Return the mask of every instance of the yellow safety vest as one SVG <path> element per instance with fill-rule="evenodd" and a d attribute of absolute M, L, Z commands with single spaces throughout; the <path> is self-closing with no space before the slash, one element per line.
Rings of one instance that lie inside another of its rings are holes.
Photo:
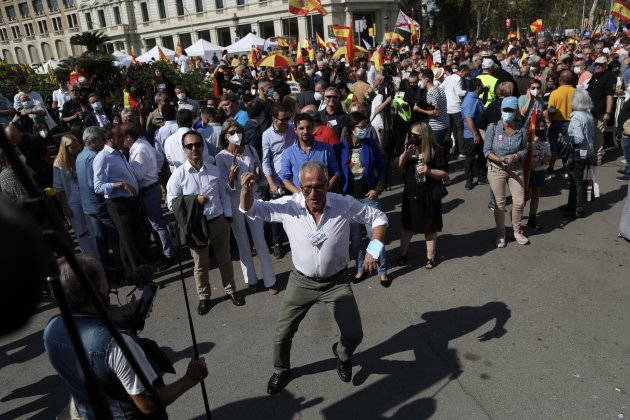
<path fill-rule="evenodd" d="M 497 78 L 489 74 L 481 74 L 475 77 L 482 81 L 483 86 L 489 88 L 489 91 L 487 95 L 487 99 L 483 106 L 487 108 L 490 103 L 492 102 L 495 97 L 495 87 L 498 80 Z M 479 95 L 482 99 L 484 97 L 485 93 Z"/>

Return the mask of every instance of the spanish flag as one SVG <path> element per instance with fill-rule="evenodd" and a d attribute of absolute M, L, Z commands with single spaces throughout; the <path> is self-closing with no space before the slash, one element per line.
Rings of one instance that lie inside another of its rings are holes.
<path fill-rule="evenodd" d="M 529 200 L 530 196 L 530 192 L 528 188 L 529 184 L 529 180 L 531 176 L 531 172 L 532 162 L 533 156 L 532 147 L 535 141 L 535 132 L 538 115 L 537 112 L 536 107 L 534 107 L 531 112 L 529 124 L 528 137 L 528 144 L 530 145 L 528 153 L 523 163 L 523 175 L 524 181 L 523 183 L 525 191 L 525 201 Z"/>
<path fill-rule="evenodd" d="M 316 31 L 316 35 L 317 43 L 318 47 L 322 48 L 326 48 L 326 44 L 319 34 Z"/>
<path fill-rule="evenodd" d="M 533 33 L 538 33 L 543 31 L 543 19 L 538 19 L 536 20 L 530 24 L 530 32 Z"/>
<path fill-rule="evenodd" d="M 304 59 L 303 58 L 302 51 L 302 47 L 301 45 L 299 35 L 297 39 L 296 63 L 299 64 L 303 64 Z"/>
<path fill-rule="evenodd" d="M 397 42 L 401 44 L 404 40 L 403 36 L 397 33 L 393 32 L 385 32 L 384 39 L 385 42 L 392 43 Z"/>
<path fill-rule="evenodd" d="M 276 41 L 279 47 L 289 47 L 289 40 L 286 38 L 282 37 L 278 37 L 277 36 Z"/>
<path fill-rule="evenodd" d="M 625 3 L 620 0 L 616 0 L 611 10 L 611 15 L 620 19 L 621 20 L 630 21 L 630 5 Z"/>
<path fill-rule="evenodd" d="M 289 13 L 297 15 L 305 15 L 312 11 L 316 11 L 323 16 L 326 16 L 328 13 L 322 6 L 319 0 L 288 0 L 289 8 Z"/>
<path fill-rule="evenodd" d="M 177 44 L 175 52 L 175 58 L 178 58 L 184 55 L 184 50 L 181 41 Z"/>
<path fill-rule="evenodd" d="M 307 38 L 305 38 L 303 42 L 303 46 L 305 50 L 309 53 L 308 54 L 310 60 L 314 60 L 314 50 L 312 47 L 310 40 Z"/>
<path fill-rule="evenodd" d="M 309 6 L 310 4 L 309 11 L 311 11 L 316 10 L 321 16 L 325 16 L 329 13 L 324 9 L 319 0 L 308 0 Z"/>
<path fill-rule="evenodd" d="M 410 32 L 411 34 L 410 39 L 412 44 L 415 44 L 417 40 L 417 36 L 416 31 L 414 16 L 414 11 L 412 8 L 411 22 L 412 22 L 410 26 L 411 31 Z"/>
<path fill-rule="evenodd" d="M 348 64 L 353 65 L 354 63 L 354 37 L 352 25 L 351 21 L 350 24 L 348 28 L 348 32 L 346 41 L 347 53 L 347 57 L 346 57 Z"/>
<path fill-rule="evenodd" d="M 382 67 L 383 58 L 382 55 L 382 50 L 380 46 L 379 47 L 373 54 L 371 58 L 374 63 L 374 66 L 377 71 L 381 71 Z"/>
<path fill-rule="evenodd" d="M 159 61 L 166 62 L 170 62 L 170 61 L 166 55 L 163 52 L 159 46 L 158 47 Z"/>
<path fill-rule="evenodd" d="M 350 32 L 350 28 L 345 26 L 332 25 L 332 29 L 336 39 L 341 40 L 347 40 L 349 32 Z"/>
<path fill-rule="evenodd" d="M 136 57 L 136 56 L 133 46 L 131 49 L 132 64 L 137 64 Z"/>

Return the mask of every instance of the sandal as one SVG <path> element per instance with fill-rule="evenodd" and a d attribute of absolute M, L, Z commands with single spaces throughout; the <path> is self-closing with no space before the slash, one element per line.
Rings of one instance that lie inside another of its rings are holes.
<path fill-rule="evenodd" d="M 437 263 L 435 259 L 427 259 L 427 264 L 426 262 L 425 268 L 429 270 L 435 268 L 437 265 Z"/>
<path fill-rule="evenodd" d="M 407 264 L 407 256 L 405 255 L 400 255 L 397 260 L 397 265 L 400 266 L 406 266 Z"/>

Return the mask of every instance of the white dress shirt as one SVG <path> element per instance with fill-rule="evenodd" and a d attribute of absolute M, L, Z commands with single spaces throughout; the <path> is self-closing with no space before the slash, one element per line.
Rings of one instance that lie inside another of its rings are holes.
<path fill-rule="evenodd" d="M 168 164 L 176 169 L 188 160 L 183 150 L 182 141 L 182 136 L 187 132 L 193 130 L 192 128 L 180 127 L 177 131 L 167 138 L 164 143 L 164 153 Z M 203 148 L 203 158 L 205 162 L 212 164 L 214 163 L 214 158 L 210 156 L 206 147 Z"/>
<path fill-rule="evenodd" d="M 455 114 L 461 111 L 461 105 L 462 99 L 466 94 L 461 77 L 456 74 L 452 74 L 445 79 L 441 86 L 445 92 L 447 105 L 447 114 Z"/>
<path fill-rule="evenodd" d="M 167 186 L 167 203 L 169 210 L 172 210 L 172 202 L 176 197 L 184 195 L 198 195 L 204 193 L 210 197 L 204 208 L 211 209 L 211 213 L 206 216 L 208 220 L 215 218 L 222 214 L 226 217 L 232 217 L 232 209 L 229 196 L 226 190 L 226 184 L 221 181 L 219 171 L 215 165 L 205 162 L 203 167 L 198 172 L 187 159 L 181 166 L 176 169 L 169 179 Z"/>
<path fill-rule="evenodd" d="M 154 136 L 154 141 L 156 149 L 163 154 L 164 150 L 163 146 L 167 138 L 177 131 L 178 127 L 176 121 L 165 121 L 164 125 L 157 130 Z"/>
<path fill-rule="evenodd" d="M 138 183 L 140 189 L 147 187 L 157 182 L 158 178 L 159 167 L 157 165 L 155 149 L 143 138 L 138 138 L 131 147 L 129 153 L 129 163 Z"/>
<path fill-rule="evenodd" d="M 307 210 L 303 194 L 295 194 L 268 201 L 255 200 L 251 209 L 245 213 L 251 218 L 259 218 L 269 222 L 281 222 L 288 237 L 292 251 L 292 261 L 296 270 L 309 277 L 323 278 L 332 276 L 346 267 L 349 261 L 349 240 L 351 223 L 369 224 L 374 228 L 388 223 L 387 217 L 382 211 L 362 203 L 351 197 L 327 192 L 325 208 L 319 223 L 315 223 L 313 216 Z M 308 236 L 320 230 L 327 236 L 323 243 L 313 246 Z"/>

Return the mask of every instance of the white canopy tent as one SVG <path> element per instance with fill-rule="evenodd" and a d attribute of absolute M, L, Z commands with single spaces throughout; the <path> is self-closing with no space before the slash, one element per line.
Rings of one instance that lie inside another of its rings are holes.
<path fill-rule="evenodd" d="M 246 53 L 251 52 L 253 46 L 262 48 L 265 43 L 265 39 L 259 37 L 251 33 L 250 33 L 238 41 L 231 45 L 225 48 L 229 54 L 235 54 Z"/>
<path fill-rule="evenodd" d="M 114 64 L 118 67 L 129 67 L 132 63 L 132 56 L 129 55 L 122 51 L 115 51 L 111 54 L 115 57 Z"/>
<path fill-rule="evenodd" d="M 199 40 L 187 48 L 185 50 L 187 55 L 191 57 L 196 56 L 205 58 L 204 60 L 210 61 L 215 53 L 220 60 L 222 57 L 222 52 L 224 48 L 220 46 L 211 43 L 203 39 L 199 39 Z"/>
<path fill-rule="evenodd" d="M 159 61 L 159 57 L 158 46 L 156 45 L 152 49 L 136 58 L 137 62 L 142 62 Z M 159 47 L 169 60 L 173 61 L 175 55 L 175 51 L 168 49 L 164 47 Z"/>
<path fill-rule="evenodd" d="M 46 62 L 41 64 L 35 71 L 38 74 L 47 74 L 49 70 L 49 66 L 51 71 L 55 69 L 56 69 L 59 63 L 58 61 L 53 60 L 49 60 Z"/>

